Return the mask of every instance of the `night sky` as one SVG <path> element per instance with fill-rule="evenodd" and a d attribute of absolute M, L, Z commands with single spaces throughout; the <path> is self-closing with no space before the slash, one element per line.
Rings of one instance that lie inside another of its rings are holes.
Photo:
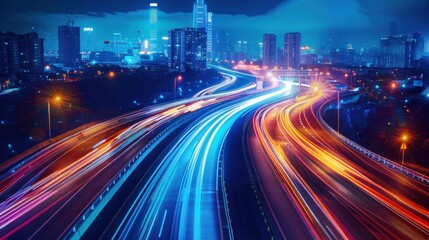
<path fill-rule="evenodd" d="M 388 35 L 389 21 L 398 21 L 399 33 L 408 34 L 418 30 L 422 31 L 426 41 L 426 50 L 429 51 L 429 0 L 388 0 L 382 1 L 366 0 L 265 0 L 207 0 L 208 10 L 215 13 L 215 30 L 228 30 L 234 40 L 242 40 L 261 41 L 262 33 L 270 33 L 281 34 L 292 31 L 300 31 L 303 35 L 303 44 L 307 44 L 317 47 L 322 44 L 328 44 L 330 38 L 335 45 L 342 46 L 351 43 L 355 46 L 361 47 L 378 46 L 379 38 Z M 28 0 L 9 0 L 0 2 L 0 31 L 28 32 L 34 30 L 46 39 L 47 49 L 56 47 L 56 26 L 65 23 L 68 18 L 74 18 L 77 27 L 93 27 L 98 42 L 112 38 L 114 32 L 120 32 L 130 39 L 136 38 L 138 29 L 144 33 L 147 29 L 149 16 L 147 9 L 150 1 L 115 0 L 93 1 L 83 0 L 42 0 L 38 1 Z M 167 35 L 167 31 L 172 28 L 191 26 L 193 0 L 159 0 L 159 23 L 160 35 Z"/>

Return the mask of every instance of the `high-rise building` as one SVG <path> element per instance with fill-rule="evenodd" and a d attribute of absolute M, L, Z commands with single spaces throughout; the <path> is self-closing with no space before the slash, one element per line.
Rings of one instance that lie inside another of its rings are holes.
<path fill-rule="evenodd" d="M 259 59 L 263 58 L 263 42 L 259 42 L 258 45 L 258 54 L 257 54 Z"/>
<path fill-rule="evenodd" d="M 284 67 L 287 69 L 300 69 L 300 51 L 301 34 L 297 32 L 292 32 L 294 33 L 286 33 L 284 36 L 284 58 L 285 62 Z"/>
<path fill-rule="evenodd" d="M 34 32 L 25 34 L 17 34 L 8 32 L 10 33 L 0 33 L 0 75 L 7 76 L 21 74 L 38 74 L 43 72 L 44 64 L 44 47 L 43 43 L 44 39 L 38 37 L 38 34 Z"/>
<path fill-rule="evenodd" d="M 318 55 L 315 53 L 315 49 L 314 49 L 309 46 L 304 46 L 302 47 L 301 48 L 301 60 L 300 58 L 301 64 L 309 65 L 312 64 L 317 64 L 318 59 Z"/>
<path fill-rule="evenodd" d="M 416 31 L 418 32 L 413 33 L 412 39 L 415 43 L 411 50 L 412 52 L 412 60 L 418 60 L 422 58 L 424 53 L 424 40 L 420 31 Z"/>
<path fill-rule="evenodd" d="M 169 32 L 169 52 L 168 57 L 169 61 L 168 64 L 170 69 L 175 70 L 182 72 L 189 70 L 205 70 L 207 66 L 207 35 L 206 31 L 202 28 L 186 28 L 182 29 L 174 29 Z"/>
<path fill-rule="evenodd" d="M 126 40 L 123 35 L 122 33 L 116 32 L 114 33 L 113 34 L 113 42 L 111 43 L 113 52 L 117 55 L 123 54 L 127 52 L 128 48 Z"/>
<path fill-rule="evenodd" d="M 59 54 L 59 61 L 66 66 L 73 66 L 77 64 L 81 61 L 80 46 L 80 28 L 73 26 L 73 21 L 71 22 L 69 21 L 66 25 L 62 25 L 58 27 L 58 32 Z"/>
<path fill-rule="evenodd" d="M 248 59 L 249 46 L 248 41 L 244 40 L 238 40 L 235 45 L 235 50 L 233 54 L 232 53 L 232 58 L 229 60 L 240 61 L 244 61 L 247 59 Z"/>
<path fill-rule="evenodd" d="M 216 58 L 219 60 L 231 60 L 232 45 L 230 41 L 229 34 L 228 32 L 224 31 L 219 31 L 216 37 Z"/>
<path fill-rule="evenodd" d="M 149 34 L 149 44 L 150 52 L 153 53 L 154 53 L 158 52 L 157 45 L 158 45 L 157 28 L 158 17 L 157 16 L 157 10 L 158 4 L 156 3 L 150 3 L 150 18 L 149 23 L 150 21 Z"/>
<path fill-rule="evenodd" d="M 379 67 L 388 68 L 399 68 L 408 67 L 410 61 L 409 56 L 410 58 L 409 49 L 409 44 L 408 40 L 406 36 L 391 36 L 387 38 L 380 38 L 380 50 L 379 63 Z"/>
<path fill-rule="evenodd" d="M 263 37 L 263 66 L 268 66 L 266 67 L 273 68 L 276 64 L 276 35 L 274 34 L 264 34 Z"/>
<path fill-rule="evenodd" d="M 204 0 L 198 0 L 194 3 L 193 16 L 193 27 L 196 28 L 203 28 L 205 31 L 207 28 L 208 17 L 207 14 L 207 6 L 205 2 L 204 4 Z"/>
<path fill-rule="evenodd" d="M 208 12 L 207 29 L 207 56 L 209 60 L 213 59 L 213 22 L 213 14 L 212 12 Z"/>
<path fill-rule="evenodd" d="M 168 57 L 169 55 L 169 37 L 167 36 L 163 36 L 162 39 L 162 52 L 164 55 L 164 56 Z"/>
<path fill-rule="evenodd" d="M 84 27 L 83 30 L 81 41 L 81 47 L 82 51 L 88 53 L 96 50 L 94 44 L 94 35 L 93 37 L 94 28 L 90 27 Z"/>
<path fill-rule="evenodd" d="M 345 52 L 345 59 L 344 64 L 351 66 L 355 66 L 356 64 L 356 48 L 355 50 L 353 46 L 351 43 L 347 45 L 347 48 Z"/>

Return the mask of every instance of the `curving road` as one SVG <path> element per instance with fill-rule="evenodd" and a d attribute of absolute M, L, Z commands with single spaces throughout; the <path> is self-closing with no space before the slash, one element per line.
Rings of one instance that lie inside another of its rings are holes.
<path fill-rule="evenodd" d="M 281 82 L 276 86 L 260 91 L 254 91 L 255 85 L 248 76 L 223 69 L 225 81 L 200 92 L 192 98 L 150 107 L 97 124 L 83 131 L 69 136 L 41 150 L 22 163 L 12 162 L 0 165 L 0 239 L 102 238 L 107 239 L 273 239 L 429 239 L 429 186 L 391 169 L 353 149 L 322 126 L 319 111 L 326 99 L 335 97 L 321 91 L 312 92 L 293 98 L 289 85 Z"/>
<path fill-rule="evenodd" d="M 352 238 L 373 239 L 427 239 L 429 235 L 429 186 L 399 173 L 352 149 L 323 128 L 318 118 L 317 112 L 326 98 L 326 94 L 317 91 L 295 99 L 274 104 L 259 110 L 254 117 L 248 130 L 249 148 L 253 157 L 253 167 L 259 179 L 260 188 L 273 218 L 272 224 L 280 230 L 280 238 L 295 238 L 301 236 L 312 238 L 333 238 L 348 239 Z M 273 179 L 274 175 L 277 179 L 277 185 Z M 282 203 L 277 200 L 283 198 Z"/>
<path fill-rule="evenodd" d="M 81 215 L 86 208 L 97 198 L 107 185 L 130 161 L 150 141 L 159 133 L 182 118 L 188 118 L 201 109 L 244 96 L 247 89 L 237 89 L 232 93 L 220 93 L 215 95 L 183 100 L 167 104 L 151 107 L 129 114 L 124 115 L 96 125 L 80 133 L 74 134 L 42 150 L 34 155 L 32 160 L 15 168 L 11 168 L 1 176 L 0 189 L 0 238 L 15 238 L 20 239 L 37 238 L 58 238 L 64 234 Z M 223 88 L 231 83 L 220 83 Z"/>
<path fill-rule="evenodd" d="M 229 221 L 228 210 L 225 206 L 226 196 L 219 175 L 221 168 L 220 158 L 225 139 L 232 126 L 242 115 L 274 100 L 286 97 L 289 92 L 285 90 L 284 85 L 262 92 L 254 92 L 245 97 L 235 98 L 211 108 L 207 108 L 199 112 L 199 117 L 194 119 L 165 149 L 169 149 L 159 156 L 150 172 L 146 172 L 145 180 L 138 183 L 131 193 L 133 197 L 124 201 L 120 198 L 113 200 L 122 203 L 115 206 L 121 210 L 112 215 L 105 214 L 103 219 L 109 216 L 109 229 L 97 232 L 100 228 L 91 229 L 84 238 L 90 239 L 97 235 L 103 238 L 136 239 L 154 239 L 158 238 L 187 239 L 201 239 L 207 236 L 214 239 L 229 238 L 233 236 Z"/>

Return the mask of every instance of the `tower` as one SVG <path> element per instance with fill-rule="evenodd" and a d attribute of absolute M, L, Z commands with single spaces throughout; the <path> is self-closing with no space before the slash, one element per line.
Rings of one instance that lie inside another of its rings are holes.
<path fill-rule="evenodd" d="M 212 12 L 208 12 L 207 29 L 207 55 L 208 59 L 213 59 L 213 14 Z"/>
<path fill-rule="evenodd" d="M 208 20 L 207 11 L 207 6 L 205 2 L 204 4 L 204 0 L 198 0 L 194 3 L 193 16 L 193 27 L 196 28 L 203 28 L 205 31 L 207 28 L 207 18 Z"/>
<path fill-rule="evenodd" d="M 150 25 L 149 28 L 149 49 L 151 53 L 155 53 L 158 51 L 157 47 L 158 43 L 157 32 L 157 20 L 158 22 L 157 15 L 157 8 L 158 4 L 156 3 L 150 3 L 150 17 L 149 21 Z"/>
<path fill-rule="evenodd" d="M 273 68 L 276 64 L 276 35 L 272 34 L 264 34 L 263 39 L 263 66 L 268 66 L 266 67 Z"/>
<path fill-rule="evenodd" d="M 300 67 L 300 50 L 301 34 L 297 32 L 294 32 L 290 33 L 286 33 L 284 36 L 284 54 L 285 66 L 283 66 L 287 69 L 299 69 Z"/>
<path fill-rule="evenodd" d="M 73 26 L 74 21 L 68 21 L 66 25 L 62 25 L 58 27 L 58 31 L 59 53 L 59 60 L 67 66 L 72 66 L 81 61 L 80 46 L 80 28 Z"/>
<path fill-rule="evenodd" d="M 168 65 L 172 69 L 178 71 L 183 72 L 187 70 L 205 70 L 207 65 L 206 49 L 207 39 L 207 33 L 201 28 L 185 28 L 183 29 L 174 29 L 169 32 L 169 55 L 168 53 L 169 61 Z"/>

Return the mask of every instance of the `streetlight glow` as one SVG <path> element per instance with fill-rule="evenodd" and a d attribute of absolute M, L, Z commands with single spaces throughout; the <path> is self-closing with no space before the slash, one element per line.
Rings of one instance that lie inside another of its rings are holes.
<path fill-rule="evenodd" d="M 405 157 L 405 151 L 407 148 L 407 143 L 409 140 L 409 136 L 407 132 L 404 132 L 400 137 L 401 141 L 401 145 L 400 149 L 402 152 L 402 162 L 401 160 L 402 165 L 404 165 Z"/>
<path fill-rule="evenodd" d="M 49 140 L 49 144 L 53 143 L 52 142 L 51 123 L 51 101 L 55 102 L 56 103 L 60 103 L 62 101 L 62 97 L 60 95 L 56 95 L 52 100 L 48 98 L 47 100 L 48 116 L 48 126 Z"/>
<path fill-rule="evenodd" d="M 182 76 L 180 75 L 179 75 L 175 77 L 174 80 L 174 99 L 176 99 L 177 85 L 177 81 L 181 81 L 182 80 Z"/>

